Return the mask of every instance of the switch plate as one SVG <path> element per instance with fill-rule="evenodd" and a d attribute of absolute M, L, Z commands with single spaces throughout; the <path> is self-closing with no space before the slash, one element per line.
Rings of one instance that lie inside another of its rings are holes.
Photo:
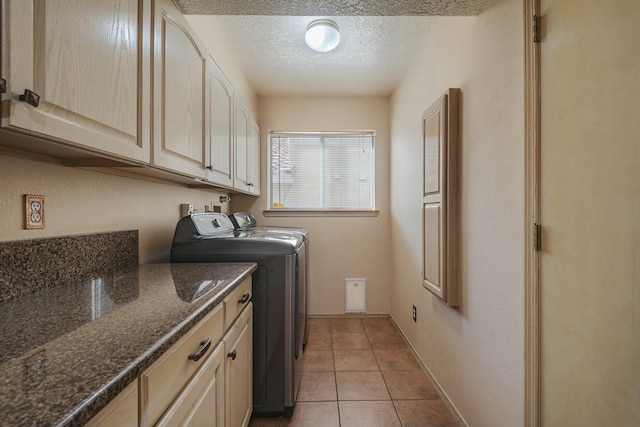
<path fill-rule="evenodd" d="M 45 216 L 44 195 L 33 195 L 29 194 L 24 196 L 25 202 L 25 229 L 45 229 Z"/>

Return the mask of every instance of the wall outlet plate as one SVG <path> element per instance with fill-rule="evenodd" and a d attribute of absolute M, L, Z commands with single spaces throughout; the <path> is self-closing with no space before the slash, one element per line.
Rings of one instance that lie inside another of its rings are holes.
<path fill-rule="evenodd" d="M 33 195 L 29 194 L 24 196 L 25 202 L 25 229 L 45 229 L 44 195 Z"/>

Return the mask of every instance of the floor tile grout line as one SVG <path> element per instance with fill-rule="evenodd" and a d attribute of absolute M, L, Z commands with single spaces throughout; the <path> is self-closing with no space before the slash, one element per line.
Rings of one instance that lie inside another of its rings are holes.
<path fill-rule="evenodd" d="M 341 421 L 340 407 L 339 402 L 338 389 L 337 376 L 335 362 L 335 352 L 333 346 L 333 326 L 330 321 L 330 328 L 331 348 L 332 356 L 333 370 L 335 387 L 336 399 L 336 405 L 338 420 L 338 427 L 341 427 L 342 422 Z"/>
<path fill-rule="evenodd" d="M 370 349 L 374 357 L 377 367 L 377 371 L 368 371 L 371 372 L 379 372 L 389 396 L 389 400 L 365 400 L 368 401 L 390 401 L 394 410 L 398 422 L 401 426 L 402 424 L 396 405 L 393 403 L 393 399 L 387 383 L 382 372 L 378 358 L 375 352 L 370 339 L 369 334 L 366 329 L 363 321 L 360 319 L 360 324 L 365 334 L 366 339 Z M 337 394 L 337 373 L 335 363 L 335 354 L 333 346 L 333 324 L 331 328 L 332 348 L 332 353 L 334 358 L 333 362 L 334 364 L 334 370 L 336 378 L 336 392 L 338 411 L 338 422 L 341 427 L 340 408 L 340 398 Z M 354 401 L 363 401 L 361 400 L 351 400 Z"/>
<path fill-rule="evenodd" d="M 378 358 L 369 338 L 369 334 L 364 326 L 363 322 L 363 328 L 365 329 L 365 333 L 375 359 L 377 364 L 379 368 L 380 374 L 382 376 L 384 384 L 388 394 L 397 418 L 399 424 L 402 425 L 402 422 L 396 406 L 394 402 L 386 380 L 385 380 Z"/>

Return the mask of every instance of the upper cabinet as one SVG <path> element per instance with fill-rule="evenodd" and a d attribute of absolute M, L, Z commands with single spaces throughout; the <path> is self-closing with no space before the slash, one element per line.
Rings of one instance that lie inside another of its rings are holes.
<path fill-rule="evenodd" d="M 239 98 L 235 97 L 234 108 L 235 111 L 234 124 L 235 166 L 234 183 L 234 188 L 243 191 L 248 191 L 249 178 L 247 173 L 248 163 L 248 147 L 249 125 L 250 115 L 248 110 Z"/>
<path fill-rule="evenodd" d="M 152 130 L 153 146 L 152 163 L 156 166 L 197 178 L 206 178 L 207 134 L 206 127 L 207 79 L 207 54 L 200 44 L 190 32 L 187 22 L 171 0 L 154 0 L 153 69 L 153 84 L 154 110 L 152 118 Z"/>
<path fill-rule="evenodd" d="M 143 77 L 148 70 L 149 4 L 148 0 L 85 0 L 78 2 L 59 0 L 5 0 L 3 7 L 2 62 L 1 77 L 6 80 L 6 92 L 3 96 L 1 122 L 3 128 L 42 137 L 110 156 L 145 163 L 149 161 L 149 135 L 139 119 L 147 114 L 150 103 L 149 88 Z"/>
<path fill-rule="evenodd" d="M 236 97 L 234 102 L 235 114 L 235 125 L 234 129 L 235 143 L 235 165 L 234 188 L 242 192 L 256 195 L 260 195 L 260 172 L 259 168 L 260 150 L 260 131 L 258 125 L 240 99 Z"/>
<path fill-rule="evenodd" d="M 249 188 L 249 193 L 255 195 L 260 195 L 260 129 L 258 123 L 252 118 L 249 125 L 249 141 L 248 166 Z"/>
<path fill-rule="evenodd" d="M 234 96 L 232 87 L 213 59 L 209 57 L 208 77 L 209 83 L 209 129 L 210 149 L 207 167 L 207 181 L 229 187 L 233 187 L 233 149 L 234 145 L 233 132 L 233 100 Z"/>
<path fill-rule="evenodd" d="M 196 187 L 219 188 L 256 195 L 260 193 L 259 127 L 203 44 L 171 0 L 0 0 L 0 96 L 0 145 L 19 150 L 35 152 L 63 159 L 69 166 L 126 167 L 128 171 L 155 176 Z"/>

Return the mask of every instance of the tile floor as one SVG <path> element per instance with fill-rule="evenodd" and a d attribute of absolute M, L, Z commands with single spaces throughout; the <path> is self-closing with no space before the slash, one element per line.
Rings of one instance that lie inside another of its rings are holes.
<path fill-rule="evenodd" d="M 296 406 L 292 418 L 253 418 L 250 427 L 384 427 L 388 426 L 419 427 L 447 427 L 458 426 L 456 420 L 440 398 L 429 379 L 423 372 L 405 341 L 388 317 L 371 317 L 361 318 L 338 317 L 334 318 L 309 318 L 309 335 L 305 355 L 302 378 Z"/>

